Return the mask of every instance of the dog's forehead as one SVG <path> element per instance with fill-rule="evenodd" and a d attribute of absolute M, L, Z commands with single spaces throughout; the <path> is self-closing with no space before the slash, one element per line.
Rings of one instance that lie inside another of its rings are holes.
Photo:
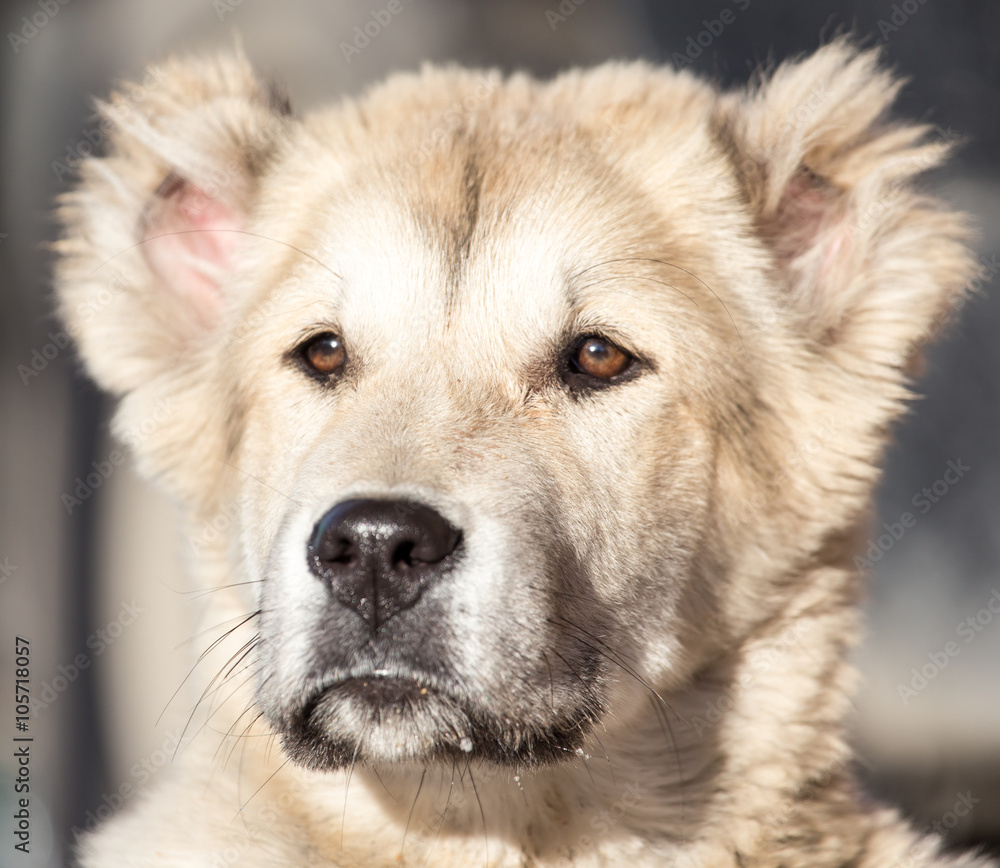
<path fill-rule="evenodd" d="M 643 232 L 642 209 L 609 191 L 607 177 L 600 185 L 587 164 L 554 166 L 541 161 L 531 166 L 518 166 L 492 144 L 468 142 L 402 171 L 376 161 L 326 183 L 320 179 L 307 227 L 300 227 L 294 245 L 307 254 L 305 263 L 290 255 L 284 273 L 308 275 L 288 298 L 288 310 L 307 319 L 315 315 L 314 301 L 348 338 L 362 334 L 367 342 L 397 347 L 446 332 L 450 341 L 483 338 L 487 332 L 530 339 L 560 331 L 584 300 L 577 290 L 593 283 L 579 278 L 586 270 L 622 256 L 625 241 Z M 282 293 L 281 280 L 265 291 Z"/>
<path fill-rule="evenodd" d="M 373 152 L 344 164 L 333 145 L 329 159 L 339 170 L 326 173 L 320 165 L 308 186 L 307 225 L 280 229 L 313 259 L 304 288 L 288 298 L 288 308 L 307 318 L 311 303 L 323 308 L 345 337 L 406 353 L 408 345 L 444 336 L 453 347 L 465 340 L 485 349 L 493 341 L 500 350 L 521 349 L 574 328 L 574 319 L 603 307 L 627 313 L 629 306 L 601 304 L 623 289 L 608 278 L 625 270 L 628 259 L 641 262 L 665 253 L 662 218 L 633 183 L 584 135 L 551 139 L 543 128 L 518 140 L 481 124 L 477 131 L 458 130 L 429 153 L 408 151 L 397 142 L 379 150 L 377 138 L 368 142 Z M 631 288 L 648 293 L 655 285 L 648 281 Z M 680 254 L 675 247 L 667 252 L 676 263 Z"/>

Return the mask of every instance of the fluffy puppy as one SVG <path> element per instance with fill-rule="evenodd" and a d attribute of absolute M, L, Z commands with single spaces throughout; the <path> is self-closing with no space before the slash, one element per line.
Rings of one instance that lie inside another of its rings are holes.
<path fill-rule="evenodd" d="M 166 780 L 80 845 L 83 866 L 631 866 L 703 868 L 914 868 L 991 865 L 975 856 L 952 856 L 858 792 L 841 726 L 856 679 L 846 655 L 856 636 L 859 551 L 890 423 L 905 407 L 908 373 L 960 295 L 971 270 L 963 219 L 913 186 L 949 149 L 931 130 L 886 118 L 899 84 L 870 54 L 839 40 L 737 92 L 721 93 L 689 74 L 632 62 L 571 71 L 550 81 L 441 67 L 393 77 L 357 99 L 300 118 L 235 55 L 174 61 L 153 69 L 141 99 L 125 89 L 101 109 L 114 128 L 108 154 L 83 163 L 79 185 L 62 202 L 57 284 L 62 313 L 95 380 L 121 399 L 115 426 L 131 437 L 140 469 L 174 497 L 194 552 L 193 575 L 206 594 L 198 727 Z"/>

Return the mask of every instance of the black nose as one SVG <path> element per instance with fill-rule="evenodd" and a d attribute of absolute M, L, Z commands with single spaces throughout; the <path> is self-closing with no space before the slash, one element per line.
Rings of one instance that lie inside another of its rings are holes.
<path fill-rule="evenodd" d="M 340 602 L 357 613 L 374 628 L 416 603 L 425 588 L 451 567 L 462 534 L 443 517 L 428 506 L 406 501 L 359 499 L 345 501 L 333 507 L 317 524 L 308 548 L 308 558 L 312 572 L 326 584 Z"/>

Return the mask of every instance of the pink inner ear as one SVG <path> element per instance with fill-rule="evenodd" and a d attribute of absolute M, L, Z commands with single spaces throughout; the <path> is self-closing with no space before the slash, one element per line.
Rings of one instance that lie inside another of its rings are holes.
<path fill-rule="evenodd" d="M 158 197 L 148 212 L 143 226 L 142 245 L 145 258 L 152 271 L 207 329 L 218 323 L 222 303 L 221 284 L 233 267 L 234 255 L 244 224 L 243 215 L 238 209 L 217 198 L 212 198 L 199 188 L 177 176 L 171 176 L 158 191 Z"/>
<path fill-rule="evenodd" d="M 823 188 L 823 183 L 807 172 L 801 172 L 787 184 L 780 203 L 767 228 L 779 265 L 791 278 L 793 290 L 810 310 L 818 312 L 832 303 L 826 295 L 831 272 L 836 268 L 838 260 L 847 255 L 851 232 L 843 206 L 834 190 Z"/>

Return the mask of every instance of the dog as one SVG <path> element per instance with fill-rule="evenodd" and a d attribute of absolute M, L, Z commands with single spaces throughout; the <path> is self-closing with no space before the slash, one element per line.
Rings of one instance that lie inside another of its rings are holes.
<path fill-rule="evenodd" d="M 141 799 L 78 844 L 82 866 L 685 866 L 689 868 L 904 868 L 996 865 L 978 855 L 952 855 L 858 789 L 842 724 L 857 677 L 846 656 L 856 639 L 861 553 L 890 424 L 904 411 L 923 348 L 947 321 L 973 271 L 965 218 L 918 191 L 915 178 L 944 159 L 950 145 L 932 130 L 888 117 L 900 83 L 871 52 L 841 38 L 727 93 L 687 73 L 631 61 L 566 72 L 550 81 L 449 67 L 395 75 L 360 98 L 302 117 L 235 52 L 153 66 L 141 91 L 125 87 L 99 108 L 111 131 L 108 152 L 81 163 L 79 184 L 62 199 L 55 279 L 61 314 L 93 379 L 120 400 L 114 430 L 129 438 L 139 467 L 177 502 L 205 606 L 195 715 L 173 768 Z"/>

